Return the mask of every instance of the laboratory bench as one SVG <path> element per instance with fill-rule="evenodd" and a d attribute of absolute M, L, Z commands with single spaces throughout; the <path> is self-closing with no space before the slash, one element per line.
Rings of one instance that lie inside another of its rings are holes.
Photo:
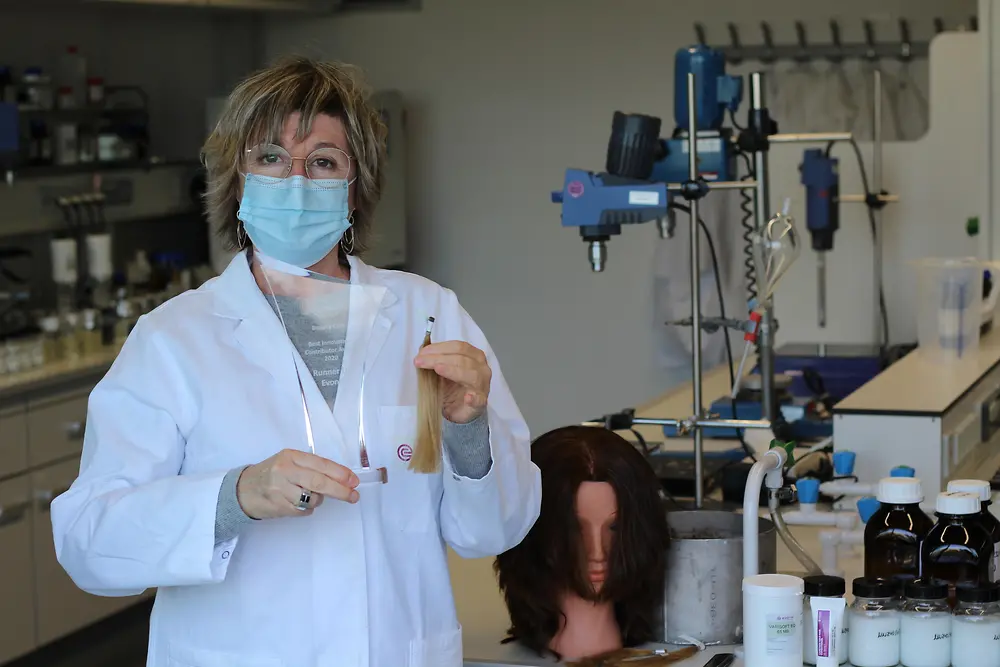
<path fill-rule="evenodd" d="M 89 393 L 108 369 L 119 350 L 111 349 L 73 361 L 57 362 L 23 372 L 0 376 L 0 592 L 0 664 L 5 663 L 125 609 L 148 595 L 130 598 L 101 598 L 78 590 L 56 561 L 49 512 L 52 499 L 70 487 L 79 470 Z"/>

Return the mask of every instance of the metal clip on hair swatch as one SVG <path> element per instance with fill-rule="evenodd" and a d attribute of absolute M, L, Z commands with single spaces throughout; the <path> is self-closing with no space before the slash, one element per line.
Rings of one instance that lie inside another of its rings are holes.
<path fill-rule="evenodd" d="M 409 469 L 419 473 L 433 473 L 438 472 L 442 455 L 441 449 L 442 407 L 439 377 L 433 368 L 418 369 L 417 428 L 417 440 L 409 465 Z M 426 330 L 420 349 L 431 344 L 431 335 L 435 317 L 428 317 Z"/>

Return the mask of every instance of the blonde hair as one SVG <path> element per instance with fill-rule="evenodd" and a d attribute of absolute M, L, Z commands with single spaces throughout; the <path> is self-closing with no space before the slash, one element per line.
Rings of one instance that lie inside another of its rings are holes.
<path fill-rule="evenodd" d="M 301 139 L 308 135 L 315 116 L 324 114 L 339 118 L 345 126 L 349 153 L 356 166 L 355 198 L 354 202 L 352 255 L 365 251 L 370 235 L 372 217 L 382 191 L 387 129 L 380 112 L 370 101 L 370 92 L 360 71 L 351 65 L 334 62 L 322 62 L 294 55 L 248 76 L 231 93 L 216 125 L 202 148 L 202 159 L 207 171 L 207 189 L 204 196 L 209 222 L 232 250 L 243 247 L 241 224 L 236 216 L 239 205 L 240 170 L 246 149 L 265 141 L 276 142 L 289 115 L 299 111 L 301 115 L 296 137 Z M 346 262 L 346 252 L 341 243 L 341 259 Z"/>
<path fill-rule="evenodd" d="M 442 455 L 442 401 L 440 385 L 441 380 L 433 368 L 422 368 L 417 370 L 418 376 L 417 422 L 417 437 L 409 465 L 409 469 L 419 473 L 433 473 L 438 472 Z M 435 321 L 432 316 L 421 345 L 421 349 L 431 344 L 431 325 Z"/>

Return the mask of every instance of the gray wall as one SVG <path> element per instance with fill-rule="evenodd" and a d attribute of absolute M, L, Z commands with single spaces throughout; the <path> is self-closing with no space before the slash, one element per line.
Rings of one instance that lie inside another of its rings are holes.
<path fill-rule="evenodd" d="M 829 18 L 841 19 L 845 40 L 862 40 L 861 19 L 875 19 L 883 35 L 896 35 L 896 17 L 906 16 L 926 39 L 933 16 L 942 15 L 953 25 L 976 12 L 975 0 L 842 0 L 835 4 L 794 0 L 741 1 L 647 0 L 508 0 L 503 2 L 425 0 L 421 12 L 385 12 L 318 19 L 269 21 L 267 32 L 269 55 L 301 50 L 354 62 L 366 68 L 376 88 L 400 89 L 408 105 L 410 267 L 453 288 L 491 339 L 519 403 L 534 431 L 649 400 L 688 374 L 667 372 L 654 361 L 662 327 L 653 318 L 653 261 L 659 243 L 652 228 L 633 230 L 612 241 L 607 273 L 591 275 L 578 235 L 559 226 L 559 208 L 550 203 L 550 191 L 561 187 L 565 167 L 603 168 L 612 113 L 616 110 L 656 113 L 672 127 L 673 51 L 694 41 L 692 22 L 704 21 L 714 39 L 724 38 L 726 21 L 739 23 L 746 42 L 759 41 L 759 21 L 772 21 L 777 39 L 794 40 L 793 20 L 805 19 L 812 35 L 825 35 Z"/>

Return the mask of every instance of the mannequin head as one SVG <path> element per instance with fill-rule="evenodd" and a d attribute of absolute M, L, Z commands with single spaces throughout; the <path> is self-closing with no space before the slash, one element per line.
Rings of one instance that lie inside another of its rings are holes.
<path fill-rule="evenodd" d="M 551 640 L 561 631 L 581 601 L 596 605 L 610 605 L 624 646 L 632 646 L 655 639 L 655 619 L 662 601 L 668 531 L 657 478 L 644 456 L 620 436 L 603 428 L 569 426 L 542 435 L 532 444 L 532 459 L 542 473 L 542 499 L 540 516 L 522 543 L 496 558 L 495 568 L 512 622 L 507 641 L 516 640 L 541 654 L 551 650 Z"/>

